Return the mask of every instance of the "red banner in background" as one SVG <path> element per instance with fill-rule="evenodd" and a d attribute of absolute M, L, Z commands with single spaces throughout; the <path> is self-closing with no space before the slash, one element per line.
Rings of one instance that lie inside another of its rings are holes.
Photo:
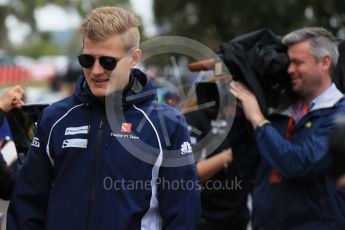
<path fill-rule="evenodd" d="M 11 65 L 2 65 L 4 66 L 0 66 L 0 87 L 8 85 L 11 85 L 26 82 L 32 81 L 32 78 L 30 72 L 26 69 L 25 68 Z"/>
<path fill-rule="evenodd" d="M 49 81 L 56 77 L 56 73 L 55 68 L 53 65 L 49 64 L 36 64 L 29 67 L 18 66 L 14 65 L 0 65 L 0 87 L 17 84 L 21 84 L 30 82 Z"/>

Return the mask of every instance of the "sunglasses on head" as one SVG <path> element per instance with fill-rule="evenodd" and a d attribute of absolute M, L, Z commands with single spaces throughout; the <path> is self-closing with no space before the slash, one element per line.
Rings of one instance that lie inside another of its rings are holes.
<path fill-rule="evenodd" d="M 111 71 L 115 69 L 118 62 L 121 58 L 116 58 L 108 56 L 101 56 L 97 58 L 101 66 L 106 70 Z M 91 68 L 94 64 L 96 60 L 96 57 L 92 55 L 86 54 L 82 54 L 78 55 L 79 64 L 84 68 Z"/>

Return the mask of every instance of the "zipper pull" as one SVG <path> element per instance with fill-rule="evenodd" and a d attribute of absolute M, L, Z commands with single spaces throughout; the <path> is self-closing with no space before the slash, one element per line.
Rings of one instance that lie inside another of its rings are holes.
<path fill-rule="evenodd" d="M 103 128 L 103 124 L 104 116 L 102 116 L 100 121 L 99 128 L 102 129 Z"/>

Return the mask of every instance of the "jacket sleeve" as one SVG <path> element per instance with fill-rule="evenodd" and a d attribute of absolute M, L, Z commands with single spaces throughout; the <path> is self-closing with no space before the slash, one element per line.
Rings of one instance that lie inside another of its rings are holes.
<path fill-rule="evenodd" d="M 333 127 L 333 120 L 329 117 L 324 117 L 319 126 L 313 129 L 312 135 L 306 136 L 304 140 L 297 144 L 291 142 L 283 137 L 271 124 L 266 124 L 261 127 L 258 127 L 255 131 L 255 135 L 260 154 L 261 154 L 266 161 L 282 175 L 287 178 L 295 178 L 315 176 L 325 173 L 331 166 L 331 160 L 329 154 L 327 154 L 328 148 L 328 139 Z"/>
<path fill-rule="evenodd" d="M 5 200 L 9 200 L 11 196 L 15 183 L 16 178 L 14 174 L 9 168 L 1 153 L 0 154 L 0 198 Z"/>
<path fill-rule="evenodd" d="M 176 162 L 180 162 L 175 166 L 168 165 L 165 167 L 161 167 L 160 172 L 160 176 L 158 186 L 158 196 L 160 207 L 160 211 L 163 221 L 162 229 L 167 230 L 176 230 L 174 229 L 185 230 L 196 229 L 196 226 L 199 219 L 200 211 L 200 187 L 197 175 L 193 154 L 190 147 L 190 140 L 186 122 L 184 118 L 180 115 L 179 119 L 180 121 L 176 131 L 173 136 L 169 137 L 172 143 L 172 147 L 168 154 L 176 154 L 175 157 Z M 185 151 L 180 151 L 183 147 Z"/>
<path fill-rule="evenodd" d="M 7 230 L 32 229 L 38 230 L 41 229 L 45 229 L 45 224 L 49 191 L 52 185 L 52 166 L 45 150 L 44 142 L 42 141 L 41 130 L 40 126 L 38 124 L 34 140 L 30 147 L 27 159 L 19 173 L 9 206 L 7 217 Z"/>

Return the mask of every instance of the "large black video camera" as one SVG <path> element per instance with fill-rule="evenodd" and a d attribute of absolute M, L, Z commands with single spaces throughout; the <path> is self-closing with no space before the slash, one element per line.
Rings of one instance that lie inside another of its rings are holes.
<path fill-rule="evenodd" d="M 291 84 L 290 79 L 287 73 L 287 68 L 289 64 L 289 59 L 286 52 L 286 48 L 281 42 L 281 37 L 276 35 L 271 31 L 267 29 L 261 29 L 235 38 L 221 45 L 218 55 L 229 71 L 233 79 L 244 83 L 256 96 L 263 114 L 268 112 L 268 108 L 281 109 L 289 105 L 294 98 L 291 89 Z M 215 75 L 221 75 L 216 72 L 222 68 L 217 67 L 217 60 L 207 60 L 196 63 L 191 63 L 189 67 L 191 71 L 211 69 L 215 70 Z"/>

